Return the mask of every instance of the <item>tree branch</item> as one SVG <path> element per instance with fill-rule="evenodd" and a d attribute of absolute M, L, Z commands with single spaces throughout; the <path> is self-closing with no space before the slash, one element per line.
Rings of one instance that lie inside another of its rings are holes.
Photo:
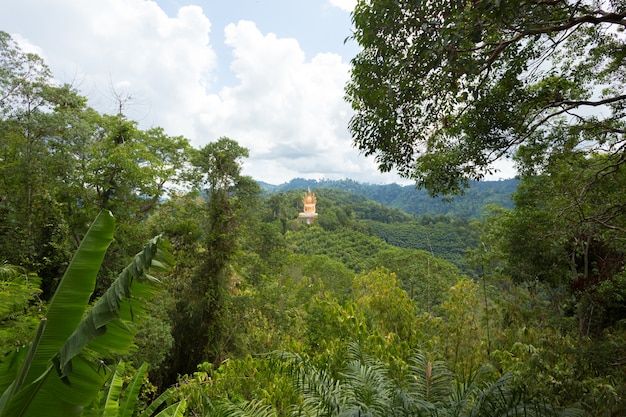
<path fill-rule="evenodd" d="M 557 102 L 552 103 L 549 107 L 555 107 L 563 105 L 571 106 L 567 110 L 571 110 L 574 108 L 581 106 L 599 106 L 616 102 L 626 99 L 626 94 L 616 96 L 597 101 L 583 100 L 564 100 Z"/>
<path fill-rule="evenodd" d="M 561 24 L 533 29 L 530 29 L 524 33 L 528 35 L 541 34 L 564 31 L 585 23 L 590 23 L 595 25 L 605 23 L 617 24 L 622 26 L 626 26 L 626 13 L 610 13 L 598 10 L 589 14 L 573 18 Z"/>
<path fill-rule="evenodd" d="M 611 13 L 600 10 L 595 11 L 595 12 L 577 17 L 574 17 L 567 21 L 560 24 L 527 29 L 520 31 L 510 39 L 497 43 L 490 43 L 496 47 L 492 51 L 490 56 L 486 61 L 480 71 L 481 72 L 490 67 L 495 61 L 504 51 L 508 47 L 512 44 L 517 42 L 529 35 L 534 35 L 547 34 L 557 32 L 563 32 L 581 24 L 590 23 L 595 25 L 605 23 L 617 24 L 626 27 L 626 13 Z M 542 4 L 555 4 L 559 2 L 558 0 L 550 3 L 542 2 Z"/>

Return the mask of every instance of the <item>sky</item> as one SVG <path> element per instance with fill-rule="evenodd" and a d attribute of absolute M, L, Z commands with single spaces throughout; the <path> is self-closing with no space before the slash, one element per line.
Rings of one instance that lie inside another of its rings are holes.
<path fill-rule="evenodd" d="M 162 127 L 169 136 L 185 136 L 195 148 L 199 148 L 222 137 L 232 138 L 251 152 L 244 162 L 243 174 L 271 184 L 282 184 L 294 178 L 320 179 L 349 179 L 370 184 L 409 183 L 393 173 L 380 174 L 372 157 L 365 158 L 354 146 L 347 127 L 352 111 L 344 96 L 344 86 L 349 79 L 350 61 L 358 51 L 358 45 L 349 39 L 352 27 L 350 13 L 357 0 L 21 0 L 2 3 L 0 10 L 0 30 L 7 32 L 27 51 L 39 54 L 49 66 L 58 82 L 71 84 L 89 99 L 89 105 L 102 113 L 117 114 L 120 102 L 124 103 L 124 114 L 138 122 L 141 128 Z M 511 177 L 513 173 L 505 168 L 494 179 Z"/>

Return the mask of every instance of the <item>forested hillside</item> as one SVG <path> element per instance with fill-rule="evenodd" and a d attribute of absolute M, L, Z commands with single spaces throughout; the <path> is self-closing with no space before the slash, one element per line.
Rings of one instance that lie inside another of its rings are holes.
<path fill-rule="evenodd" d="M 447 120 L 430 143 L 438 151 L 425 158 L 397 154 L 417 149 L 401 142 L 417 136 L 398 130 L 418 122 L 417 112 L 409 124 L 403 117 L 414 109 L 432 110 L 432 104 L 396 110 L 393 93 L 422 95 L 412 76 L 395 80 L 383 94 L 374 94 L 380 80 L 367 87 L 366 79 L 388 61 L 367 61 L 396 46 L 394 25 L 415 23 L 406 16 L 422 13 L 432 2 L 359 2 L 354 14 L 355 36 L 366 48 L 356 60 L 348 92 L 357 113 L 352 123 L 359 145 L 372 152 L 382 145 L 381 170 L 396 160 L 407 175 L 436 192 L 452 192 L 466 184 L 468 200 L 459 199 L 454 210 L 409 188 L 339 182 L 353 191 L 322 182 L 292 181 L 293 189 L 264 189 L 241 171 L 250 150 L 223 136 L 198 149 L 157 127 L 146 130 L 120 112 L 113 115 L 97 113 L 73 86 L 56 84 L 42 57 L 22 51 L 9 35 L 0 31 L 0 416 L 457 416 L 626 416 L 626 180 L 622 117 L 604 122 L 592 118 L 570 130 L 565 123 L 533 130 L 491 107 L 487 118 L 463 115 Z M 573 100 L 587 97 L 555 77 L 522 89 L 511 75 L 524 64 L 493 68 L 502 83 L 476 83 L 475 111 L 497 99 L 518 116 L 545 118 L 549 87 L 559 86 Z M 571 2 L 482 2 L 462 3 L 465 30 L 477 19 L 486 32 L 498 13 L 484 7 L 509 7 L 511 21 L 569 16 L 577 10 L 561 10 Z M 519 181 L 500 181 L 496 190 L 476 180 L 480 165 L 517 133 L 522 135 L 515 154 L 522 170 Z M 317 199 L 314 221 L 299 217 L 309 187 Z M 384 124 L 368 106 L 377 100 L 399 126 Z M 613 46 L 602 31 L 602 63 Z M 527 98 L 526 107 L 510 102 L 510 92 Z M 468 45 L 448 47 L 450 62 Z M 623 22 L 626 16 L 616 8 L 611 21 Z M 464 88 L 454 100 L 468 99 L 473 93 Z M 607 147 L 589 151 L 593 138 Z M 467 40 L 447 34 L 440 42 Z M 591 70 L 583 65 L 576 74 L 583 78 Z M 486 38 L 489 45 L 499 39 L 491 32 Z M 426 58 L 417 56 L 411 72 Z M 451 137 L 471 144 L 458 147 Z M 532 36 L 524 47 L 536 46 Z"/>
<path fill-rule="evenodd" d="M 468 249 L 475 248 L 479 243 L 479 230 L 478 223 L 465 217 L 451 217 L 439 214 L 434 216 L 426 215 L 420 216 L 407 214 L 398 209 L 389 207 L 352 192 L 331 188 L 314 189 L 318 197 L 319 224 L 326 230 L 333 230 L 347 226 L 372 234 L 388 244 L 402 248 L 417 249 L 431 253 L 435 257 L 444 259 L 452 263 L 469 275 L 477 275 L 476 267 L 468 265 L 465 254 Z M 291 216 L 297 216 L 297 207 L 304 191 L 300 189 L 276 194 L 270 193 L 270 201 L 276 202 L 282 199 L 289 200 L 293 209 Z M 333 243 L 326 245 L 316 244 L 316 250 L 322 253 L 337 253 Z M 364 253 L 359 256 L 368 257 Z"/>
<path fill-rule="evenodd" d="M 483 207 L 492 204 L 508 208 L 513 208 L 512 196 L 519 182 L 517 179 L 508 179 L 496 181 L 473 181 L 463 195 L 459 195 L 452 197 L 431 197 L 426 189 L 417 189 L 414 185 L 403 186 L 396 184 L 364 184 L 349 180 L 309 180 L 298 178 L 281 185 L 260 184 L 265 193 L 269 194 L 296 189 L 321 189 L 328 188 L 348 191 L 380 203 L 388 207 L 396 208 L 412 215 L 444 215 L 454 217 L 480 218 L 484 213 Z"/>

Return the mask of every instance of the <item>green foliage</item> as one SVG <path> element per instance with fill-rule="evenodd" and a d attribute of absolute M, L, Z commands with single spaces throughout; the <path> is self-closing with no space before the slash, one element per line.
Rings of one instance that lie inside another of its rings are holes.
<path fill-rule="evenodd" d="M 353 286 L 357 304 L 365 313 L 371 327 L 384 334 L 394 333 L 402 340 L 410 341 L 413 331 L 416 308 L 409 296 L 400 286 L 395 274 L 383 269 L 377 269 L 367 273 L 361 274 L 356 277 Z"/>
<path fill-rule="evenodd" d="M 183 417 L 187 404 L 185 399 L 174 402 L 165 408 L 161 406 L 171 401 L 175 394 L 175 390 L 166 390 L 141 411 L 137 413 L 137 405 L 140 395 L 141 389 L 147 374 L 148 365 L 144 363 L 126 382 L 128 372 L 134 370 L 126 363 L 120 360 L 105 389 L 102 393 L 101 404 L 93 403 L 90 407 L 83 410 L 82 416 L 123 417 L 131 417 L 135 416 L 146 417 Z M 159 408 L 163 410 L 158 412 Z"/>
<path fill-rule="evenodd" d="M 532 282 L 536 280 L 547 283 L 554 289 L 555 302 L 561 303 L 577 315 L 581 335 L 600 334 L 605 326 L 610 326 L 620 319 L 620 311 L 624 311 L 624 297 L 621 274 L 625 264 L 625 250 L 621 242 L 626 219 L 622 212 L 624 175 L 623 168 L 615 165 L 610 157 L 602 156 L 588 158 L 575 151 L 552 158 L 544 168 L 545 172 L 541 176 L 525 177 L 516 195 L 516 209 L 511 212 L 503 212 L 490 222 L 485 238 L 486 246 L 493 256 L 499 256 L 502 269 L 519 281 Z"/>
<path fill-rule="evenodd" d="M 178 398 L 187 398 L 189 410 L 192 415 L 214 415 L 219 416 L 237 412 L 242 413 L 256 411 L 273 412 L 278 411 L 280 415 L 284 415 L 290 405 L 297 400 L 297 393 L 291 382 L 289 375 L 282 372 L 283 366 L 279 361 L 267 356 L 261 357 L 247 356 L 238 360 L 228 360 L 215 370 L 211 363 L 205 363 L 198 365 L 198 370 L 192 374 L 181 376 L 176 392 Z M 248 415 L 246 414 L 231 414 L 235 415 Z"/>
<path fill-rule="evenodd" d="M 475 275 L 476 271 L 467 265 L 464 258 L 467 249 L 475 246 L 478 242 L 476 228 L 465 218 L 452 218 L 441 215 L 434 216 L 426 215 L 417 220 L 397 210 L 391 210 L 354 194 L 326 187 L 335 183 L 328 184 L 320 183 L 321 188 L 316 190 L 318 199 L 317 210 L 321 214 L 314 224 L 329 232 L 341 232 L 345 235 L 353 231 L 366 233 L 370 232 L 391 245 L 428 251 L 439 257 L 452 262 L 466 272 Z M 315 236 L 306 239 L 311 233 L 303 234 L 305 228 L 301 227 L 291 230 L 286 229 L 286 222 L 282 222 L 288 239 L 296 237 L 298 246 L 296 251 L 304 253 L 322 253 L 338 257 L 334 244 L 326 241 L 322 244 L 317 244 L 318 234 L 323 232 L 316 231 Z M 272 211 L 276 213 L 285 211 L 284 207 L 299 204 L 301 197 L 291 191 L 288 193 L 276 194 L 269 197 L 273 205 Z M 358 271 L 363 267 L 344 257 L 347 266 Z M 347 248 L 355 244 L 344 242 L 341 244 Z M 297 217 L 297 210 L 293 209 L 292 218 Z M 360 240 L 369 239 L 364 237 Z"/>
<path fill-rule="evenodd" d="M 101 295 L 128 260 L 127 254 L 137 252 L 148 237 L 141 229 L 142 221 L 152 212 L 167 192 L 186 183 L 189 142 L 181 137 L 169 137 L 160 127 L 143 131 L 121 114 L 114 116 L 100 114 L 87 106 L 87 100 L 69 85 L 58 86 L 40 57 L 21 50 L 7 34 L 0 33 L 0 212 L 0 258 L 24 267 L 41 277 L 44 301 L 50 298 L 90 222 L 102 208 L 116 212 L 117 222 L 116 241 L 111 245 L 99 276 L 97 295 Z"/>
<path fill-rule="evenodd" d="M 477 180 L 492 172 L 491 162 L 514 152 L 519 145 L 529 146 L 546 155 L 565 146 L 578 147 L 588 153 L 607 152 L 623 162 L 624 94 L 624 69 L 623 8 L 621 2 L 561 1 L 554 2 L 502 0 L 420 2 L 382 0 L 358 1 L 351 16 L 355 27 L 353 38 L 362 48 L 352 62 L 351 79 L 346 88 L 346 96 L 356 113 L 349 122 L 355 145 L 366 155 L 375 155 L 380 171 L 395 170 L 436 194 L 459 192 L 471 180 Z M 550 133 L 561 122 L 568 134 L 564 141 Z"/>
<path fill-rule="evenodd" d="M 255 380 L 257 386 L 264 386 L 272 389 L 256 393 L 255 399 L 227 398 L 207 403 L 202 415 L 220 416 L 225 415 L 238 416 L 257 415 L 278 416 L 315 415 L 332 416 L 355 415 L 386 416 L 437 416 L 442 415 L 465 416 L 554 416 L 561 415 L 582 416 L 580 409 L 564 409 L 528 399 L 515 385 L 511 374 L 500 375 L 492 368 L 487 366 L 465 377 L 451 373 L 442 362 L 430 360 L 421 352 L 414 352 L 402 375 L 397 378 L 391 378 L 389 364 L 365 353 L 357 344 L 349 344 L 343 355 L 345 359 L 335 371 L 327 365 L 318 366 L 307 355 L 277 352 L 264 361 L 269 367 L 260 364 L 251 378 Z M 230 375 L 216 373 L 210 384 L 221 386 L 227 382 L 235 382 Z M 278 406 L 270 400 L 272 393 L 289 393 Z M 282 386 L 265 385 L 269 374 L 284 381 Z M 180 389 L 192 392 L 200 387 L 187 379 Z M 227 380 L 221 383 L 220 377 Z M 210 390 L 208 383 L 204 388 Z"/>
<path fill-rule="evenodd" d="M 286 275 L 288 274 L 293 281 L 294 289 L 295 294 L 302 293 L 301 297 L 296 301 L 301 303 L 308 301 L 311 295 L 323 292 L 327 292 L 339 300 L 347 298 L 351 293 L 351 287 L 354 276 L 354 272 L 342 263 L 325 255 L 290 255 L 288 262 L 284 269 Z"/>
<path fill-rule="evenodd" d="M 148 288 L 155 279 L 144 273 L 148 267 L 165 268 L 172 259 L 158 247 L 159 239 L 155 237 L 120 275 L 113 285 L 84 317 L 89 298 L 95 286 L 96 275 L 105 253 L 113 237 L 114 220 L 110 212 L 103 211 L 94 221 L 76 253 L 51 301 L 26 357 L 19 351 L 0 364 L 3 376 L 0 387 L 4 391 L 0 401 L 0 415 L 6 416 L 21 415 L 61 415 L 65 416 L 80 415 L 81 408 L 89 404 L 103 384 L 107 371 L 102 360 L 114 354 L 127 351 L 132 341 L 132 331 L 121 319 L 132 319 L 133 310 L 123 310 L 129 308 L 130 290 L 132 285 L 135 311 L 139 313 L 147 300 L 140 297 L 149 294 Z"/>
<path fill-rule="evenodd" d="M 435 347 L 436 350 L 441 350 L 450 365 L 456 373 L 465 374 L 470 374 L 475 371 L 488 360 L 489 351 L 488 328 L 482 324 L 485 316 L 485 307 L 477 283 L 467 279 L 463 279 L 448 289 L 447 296 L 438 309 L 442 320 L 436 320 L 437 334 L 440 339 L 440 345 Z"/>
<path fill-rule="evenodd" d="M 17 43 L 11 37 L 7 32 L 0 31 L 0 109 L 3 115 L 15 113 L 23 110 L 23 103 L 22 98 L 35 90 L 41 90 L 49 80 L 51 76 L 49 69 L 40 57 L 35 54 L 28 54 L 22 51 Z"/>
<path fill-rule="evenodd" d="M 25 273 L 22 268 L 4 263 L 0 265 L 0 357 L 4 356 L 10 352 L 24 347 L 30 342 L 41 318 L 44 306 L 39 299 L 41 280 L 35 275 Z"/>
<path fill-rule="evenodd" d="M 171 331 L 171 327 L 170 323 L 161 318 L 154 312 L 155 308 L 149 308 L 150 313 L 143 318 L 139 324 L 134 339 L 135 348 L 131 352 L 131 357 L 134 363 L 149 363 L 152 367 L 157 368 L 165 361 L 173 346 L 174 340 Z M 158 303 L 163 300 L 156 295 L 153 299 Z"/>
<path fill-rule="evenodd" d="M 367 322 L 362 310 L 358 308 L 355 302 L 347 302 L 342 305 L 332 298 L 330 299 L 323 295 L 312 298 L 307 307 L 305 321 L 306 330 L 304 335 L 305 339 L 305 347 L 307 351 L 318 353 L 334 352 L 338 344 L 341 349 L 347 340 L 361 340 L 367 337 L 369 333 Z"/>
<path fill-rule="evenodd" d="M 367 221 L 366 223 L 375 235 L 391 245 L 403 248 L 417 249 L 431 253 L 435 257 L 447 260 L 455 265 L 466 273 L 476 274 L 475 270 L 467 264 L 465 258 L 467 250 L 478 245 L 478 230 L 464 218 L 452 218 L 441 216 L 424 216 L 418 221 L 386 224 L 377 222 Z"/>
<path fill-rule="evenodd" d="M 366 259 L 371 257 L 381 250 L 389 246 L 376 237 L 366 233 L 345 228 L 340 231 L 328 231 L 314 224 L 312 227 L 307 227 L 294 231 L 288 231 L 285 235 L 286 245 L 295 253 L 307 255 L 324 255 L 341 262 L 347 267 L 354 271 L 362 271 L 365 267 Z"/>
<path fill-rule="evenodd" d="M 484 268 L 486 278 L 498 286 L 503 296 L 496 298 L 498 307 L 493 311 L 505 330 L 491 338 L 497 347 L 492 358 L 509 369 L 521 380 L 527 381 L 531 395 L 568 401 L 579 401 L 596 415 L 610 415 L 623 408 L 623 400 L 618 399 L 624 382 L 623 374 L 615 373 L 615 368 L 606 364 L 623 363 L 623 324 L 624 300 L 623 271 L 624 265 L 623 168 L 616 159 L 621 157 L 610 153 L 590 156 L 574 149 L 545 155 L 526 147 L 520 155 L 534 171 L 523 177 L 515 197 L 516 207 L 513 211 L 494 209 L 492 216 L 485 219 L 481 246 L 473 254 L 474 262 Z M 513 277 L 515 285 L 505 276 Z"/>
<path fill-rule="evenodd" d="M 356 59 L 348 94 L 357 111 L 350 128 L 376 137 L 356 136 L 363 151 L 378 154 L 382 169 L 405 165 L 404 173 L 436 193 L 458 191 L 465 180 L 481 177 L 489 160 L 514 146 L 522 179 L 472 184 L 464 198 L 428 199 L 426 192 L 411 187 L 297 179 L 278 187 L 267 186 L 264 199 L 255 180 L 240 174 L 248 150 L 226 137 L 194 151 L 183 137 L 169 137 L 159 128 L 144 131 L 122 115 L 99 115 L 71 86 L 56 86 L 40 57 L 22 52 L 8 35 L 0 32 L 0 258 L 25 269 L 0 266 L 0 353 L 21 348 L 0 363 L 1 416 L 31 404 L 26 415 L 77 415 L 83 406 L 85 415 L 390 415 L 475 416 L 580 414 L 572 403 L 601 416 L 624 415 L 625 290 L 623 133 L 620 80 L 603 66 L 620 72 L 621 39 L 596 24 L 619 25 L 620 13 L 597 15 L 583 34 L 570 18 L 585 10 L 586 2 L 449 2 L 435 3 L 377 0 L 357 3 L 355 38 L 366 46 Z M 171 263 L 153 239 L 114 282 L 113 278 L 146 236 L 167 235 L 177 262 L 158 293 L 143 269 L 161 260 Z M 577 111 L 566 124 L 558 117 L 580 105 L 595 106 L 585 95 L 599 78 L 616 91 L 597 92 L 609 116 L 605 119 Z M 316 191 L 319 217 L 310 226 L 297 218 L 305 188 Z M 566 38 L 537 25 L 537 38 L 523 40 L 532 21 L 545 21 L 574 23 Z M 550 65 L 524 67 L 543 46 L 551 54 L 549 38 L 558 42 L 558 55 L 542 55 Z M 112 241 L 112 221 L 105 212 L 89 233 L 89 222 L 102 207 L 116 210 L 116 239 Z M 568 56 L 570 46 L 597 48 L 580 59 Z M 468 65 L 484 59 L 486 50 L 495 53 L 490 69 Z M 70 264 L 72 252 L 86 233 L 88 241 Z M 47 318 L 37 330 L 34 325 L 47 309 Z M 468 264 L 461 257 L 473 246 Z M 481 223 L 468 219 L 487 213 Z M 32 351 L 22 348 L 33 338 Z"/>
<path fill-rule="evenodd" d="M 184 291 L 179 294 L 173 314 L 176 319 L 173 323 L 173 331 L 175 342 L 166 379 L 170 384 L 175 382 L 177 375 L 191 372 L 197 364 L 206 361 L 220 363 L 231 349 L 232 333 L 229 323 L 239 312 L 233 309 L 231 294 L 237 287 L 237 276 L 236 261 L 243 241 L 240 237 L 254 222 L 253 215 L 258 204 L 257 197 L 260 191 L 257 184 L 251 178 L 241 175 L 242 159 L 248 155 L 248 150 L 238 145 L 236 141 L 228 138 L 221 138 L 215 142 L 207 145 L 194 154 L 193 162 L 201 179 L 199 186 L 208 193 L 206 203 L 202 213 L 205 218 L 200 218 L 202 251 L 196 252 L 195 256 L 202 256 L 202 262 L 194 264 Z"/>
<path fill-rule="evenodd" d="M 598 362 L 606 363 L 607 357 L 612 364 L 624 356 L 613 349 L 623 350 L 623 329 L 614 329 L 607 331 L 605 337 L 595 339 L 579 338 L 576 318 L 565 317 L 552 302 L 552 292 L 546 284 L 514 285 L 508 280 L 496 284 L 499 297 L 495 298 L 495 308 L 491 309 L 491 361 L 500 369 L 506 369 L 524 386 L 529 396 L 561 405 L 579 403 L 593 415 L 611 415 L 613 409 L 618 409 L 623 406 L 623 401 L 619 399 L 623 378 L 616 369 L 597 369 Z"/>
<path fill-rule="evenodd" d="M 416 304 L 421 311 L 431 311 L 434 307 L 442 302 L 446 291 L 459 280 L 461 274 L 455 266 L 424 251 L 396 248 L 390 248 L 378 252 L 375 257 L 371 259 L 372 268 L 383 267 L 396 274 L 404 290 Z"/>
<path fill-rule="evenodd" d="M 319 183 L 315 191 L 318 198 L 317 211 L 325 214 L 334 211 L 345 216 L 347 220 L 340 222 L 342 226 L 352 226 L 350 219 L 369 219 L 386 223 L 409 220 L 413 217 L 398 209 L 391 208 L 378 202 L 365 198 L 365 196 L 331 187 L 332 183 Z M 323 220 L 323 216 L 318 220 Z"/>

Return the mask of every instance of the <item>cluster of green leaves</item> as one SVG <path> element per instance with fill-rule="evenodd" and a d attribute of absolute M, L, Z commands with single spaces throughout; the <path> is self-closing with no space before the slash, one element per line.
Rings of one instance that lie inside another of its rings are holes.
<path fill-rule="evenodd" d="M 280 416 L 307 415 L 428 415 L 486 416 L 493 415 L 582 416 L 582 409 L 562 406 L 572 398 L 561 397 L 559 401 L 522 383 L 531 369 L 539 370 L 518 356 L 524 352 L 502 333 L 502 328 L 492 322 L 492 342 L 494 347 L 508 347 L 491 352 L 486 347 L 487 331 L 480 287 L 472 281 L 462 279 L 448 291 L 442 291 L 442 300 L 433 314 L 418 311 L 418 305 L 412 302 L 394 275 L 383 269 L 356 276 L 351 294 L 340 302 L 331 291 L 312 293 L 304 318 L 304 344 L 292 345 L 289 351 L 280 350 L 268 355 L 229 360 L 216 369 L 208 364 L 200 366 L 197 372 L 182 379 L 178 388 L 180 397 L 188 398 L 191 412 L 204 415 L 257 415 Z M 506 372 L 503 360 L 508 355 L 511 373 Z M 489 357 L 498 367 L 484 365 Z M 515 322 L 510 328 L 521 330 L 521 323 Z M 528 345 L 533 352 L 548 352 Z M 419 352 L 412 347 L 421 346 Z"/>
<path fill-rule="evenodd" d="M 367 155 L 375 155 L 381 171 L 396 170 L 436 195 L 458 192 L 472 180 L 477 180 L 494 171 L 493 162 L 516 151 L 519 145 L 530 146 L 545 156 L 578 145 L 589 154 L 599 151 L 623 156 L 624 106 L 624 39 L 621 33 L 626 25 L 626 12 L 621 1 L 600 2 L 589 0 L 530 1 L 502 0 L 445 0 L 437 2 L 397 0 L 360 0 L 351 14 L 355 28 L 353 37 L 362 49 L 352 61 L 351 79 L 346 88 L 346 96 L 355 111 L 350 123 L 355 145 Z M 554 129 L 565 131 L 567 135 L 553 135 Z"/>
<path fill-rule="evenodd" d="M 578 342 L 576 323 L 566 314 L 554 310 L 556 300 L 550 287 L 519 286 L 506 278 L 512 270 L 503 268 L 502 257 L 474 257 L 476 276 L 481 279 L 480 284 L 462 277 L 458 269 L 428 252 L 392 246 L 376 238 L 353 217 L 341 227 L 327 227 L 322 221 L 307 226 L 296 219 L 303 191 L 271 195 L 256 211 L 262 222 L 248 225 L 242 251 L 231 258 L 231 286 L 224 316 L 230 325 L 227 345 L 222 345 L 225 362 L 206 364 L 195 373 L 190 372 L 180 380 L 179 397 L 189 399 L 191 413 L 214 415 L 245 413 L 289 415 L 292 406 L 303 403 L 298 390 L 287 376 L 277 373 L 274 362 L 265 356 L 249 356 L 277 349 L 309 357 L 317 366 L 330 367 L 338 385 L 346 362 L 346 349 L 350 341 L 356 341 L 394 372 L 400 372 L 410 360 L 411 347 L 418 347 L 435 360 L 442 360 L 461 379 L 473 374 L 486 362 L 495 366 L 492 382 L 503 376 L 514 399 L 523 394 L 529 405 L 540 404 L 541 412 L 548 413 L 548 403 L 558 408 L 582 402 L 585 409 L 604 410 L 619 409 L 619 379 L 614 375 L 583 377 L 585 358 L 590 358 L 594 341 Z M 173 201 L 165 205 L 186 212 L 179 224 L 175 219 L 168 228 L 180 243 L 193 248 L 198 237 L 194 232 L 192 212 L 205 204 L 190 197 L 179 200 L 186 206 L 176 206 Z M 450 226 L 457 224 L 469 228 L 467 220 L 423 217 L 418 224 L 425 226 Z M 330 197 L 320 197 L 320 214 L 346 206 L 339 193 L 339 205 Z M 620 344 L 620 332 L 610 332 L 611 342 L 617 354 Z M 485 228 L 486 232 L 502 239 L 507 230 Z M 496 248 L 483 235 L 480 250 Z M 596 363 L 593 373 L 601 372 Z"/>
<path fill-rule="evenodd" d="M 208 365 L 181 380 L 179 396 L 190 399 L 190 410 L 210 415 L 243 415 L 250 413 L 288 416 L 308 394 L 299 392 L 288 377 L 278 372 L 273 360 L 264 356 L 246 356 L 246 352 L 259 354 L 274 349 L 304 355 L 330 375 L 336 385 L 343 384 L 349 342 L 354 341 L 380 360 L 396 381 L 410 361 L 411 349 L 417 347 L 435 360 L 443 360 L 460 380 L 474 374 L 483 364 L 490 363 L 495 367 L 492 383 L 502 377 L 510 394 L 501 398 L 522 398 L 527 407 L 517 411 L 544 413 L 560 412 L 578 415 L 581 408 L 566 409 L 573 404 L 605 414 L 620 409 L 620 377 L 614 374 L 599 375 L 598 364 L 594 365 L 595 376 L 583 377 L 595 341 L 578 339 L 576 321 L 554 307 L 560 305 L 551 286 L 522 285 L 511 282 L 500 258 L 474 255 L 480 282 L 464 279 L 455 267 L 427 252 L 393 247 L 354 226 L 328 229 L 321 224 L 291 226 L 284 229 L 279 217 L 298 212 L 297 205 L 302 195 L 284 193 L 268 199 L 268 210 L 258 210 L 270 227 L 246 246 L 252 252 L 261 242 L 265 254 L 278 253 L 280 257 L 243 255 L 238 261 L 254 260 L 254 271 L 239 268 L 237 289 L 231 293 L 230 320 L 234 328 L 230 338 L 240 347 L 231 346 L 226 363 Z M 620 332 L 611 331 L 610 335 L 616 354 L 621 340 Z M 502 238 L 505 230 L 485 228 L 486 233 Z M 483 237 L 483 244 L 476 250 L 495 249 Z M 324 208 L 337 207 L 321 198 Z M 474 404 L 471 400 L 466 411 L 471 415 Z M 270 237 L 275 245 L 269 245 L 264 236 Z M 476 395 L 489 395 L 479 389 Z M 350 285 L 350 277 L 357 275 Z"/>
<path fill-rule="evenodd" d="M 296 231 L 288 231 L 285 235 L 286 244 L 293 252 L 308 255 L 326 255 L 333 259 L 338 260 L 352 270 L 357 271 L 363 270 L 366 261 L 388 245 L 378 238 L 370 234 L 346 228 L 339 230 L 331 231 L 318 226 L 314 226 Z"/>
<path fill-rule="evenodd" d="M 87 106 L 87 100 L 69 85 L 55 86 L 50 72 L 40 57 L 24 52 L 5 32 L 0 32 L 0 146 L 0 255 L 11 264 L 22 266 L 42 278 L 43 299 L 49 299 L 89 224 L 101 209 L 113 210 L 118 220 L 117 238 L 104 262 L 99 281 L 103 291 L 126 262 L 128 254 L 136 252 L 148 237 L 141 228 L 142 220 L 149 215 L 172 187 L 181 186 L 186 178 L 190 146 L 185 138 L 168 136 L 160 127 L 142 131 L 135 122 L 127 120 L 123 115 L 102 115 Z"/>
<path fill-rule="evenodd" d="M 138 405 L 148 368 L 148 364 L 144 363 L 136 370 L 121 360 L 116 367 L 106 387 L 98 393 L 100 397 L 82 411 L 82 416 L 129 417 L 137 416 L 142 417 L 183 417 L 186 410 L 187 403 L 185 399 L 168 404 L 174 394 L 174 389 L 169 389 L 162 393 L 148 405 L 140 409 Z M 134 375 L 125 381 L 128 371 L 134 371 Z"/>
<path fill-rule="evenodd" d="M 97 271 L 113 238 L 114 220 L 110 212 L 104 210 L 93 222 L 62 279 L 28 349 L 16 350 L 0 364 L 0 388 L 3 393 L 0 397 L 0 416 L 28 415 L 33 416 L 53 415 L 80 416 L 83 407 L 88 406 L 102 388 L 108 372 L 103 362 L 115 354 L 127 353 L 132 341 L 132 331 L 129 323 L 134 314 L 140 314 L 151 292 L 151 286 L 158 280 L 146 273 L 148 267 L 165 269 L 172 261 L 171 257 L 159 247 L 161 238 L 157 237 L 146 246 L 120 274 L 113 284 L 90 309 L 89 300 L 95 288 Z M 131 287 L 134 308 L 130 309 Z"/>
<path fill-rule="evenodd" d="M 29 343 L 41 317 L 44 306 L 39 299 L 41 281 L 36 275 L 26 273 L 23 268 L 5 263 L 0 266 L 0 357 L 25 346 Z"/>
<path fill-rule="evenodd" d="M 345 92 L 356 113 L 349 124 L 357 147 L 367 155 L 375 155 L 381 171 L 395 170 L 436 194 L 460 193 L 464 186 L 493 172 L 493 162 L 512 155 L 522 177 L 513 210 L 494 209 L 486 221 L 482 240 L 471 256 L 483 282 L 485 320 L 503 315 L 516 332 L 488 333 L 487 351 L 500 352 L 492 359 L 530 380 L 532 395 L 545 395 L 558 401 L 578 399 L 596 415 L 617 415 L 624 412 L 623 392 L 624 378 L 607 364 L 623 364 L 624 292 L 624 272 L 626 265 L 624 203 L 624 110 L 624 31 L 626 16 L 623 2 L 569 1 L 456 1 L 427 2 L 360 0 L 353 13 L 354 37 L 363 50 L 352 60 L 351 80 Z M 501 293 L 496 311 L 490 310 L 488 278 Z M 527 304 L 523 309 L 507 298 L 524 291 Z M 537 322 L 527 313 L 540 314 Z"/>
<path fill-rule="evenodd" d="M 501 305 L 500 310 L 508 313 L 507 321 L 523 320 L 527 325 L 527 334 L 516 336 L 520 342 L 512 356 L 501 358 L 510 366 L 530 372 L 526 365 L 533 361 L 540 371 L 533 373 L 531 379 L 536 390 L 551 394 L 556 398 L 567 398 L 577 394 L 590 409 L 600 409 L 606 414 L 623 412 L 623 375 L 611 365 L 624 362 L 624 313 L 626 309 L 624 286 L 624 270 L 626 263 L 626 251 L 622 243 L 626 224 L 623 212 L 623 167 L 615 163 L 610 155 L 586 156 L 579 152 L 568 152 L 554 155 L 540 164 L 541 174 L 524 176 L 515 197 L 516 207 L 513 211 L 495 208 L 485 222 L 481 248 L 476 249 L 472 256 L 491 276 L 510 277 L 517 285 L 509 284 L 508 294 L 527 286 L 526 304 L 544 306 L 544 313 L 535 307 L 531 310 L 535 316 L 516 317 L 520 313 Z M 537 328 L 543 329 L 540 337 Z"/>
<path fill-rule="evenodd" d="M 577 152 L 554 158 L 541 175 L 525 177 L 515 197 L 516 210 L 499 212 L 491 219 L 484 240 L 494 258 L 487 261 L 500 263 L 502 270 L 520 282 L 538 281 L 550 284 L 553 288 L 564 287 L 563 297 L 572 296 L 575 304 L 570 307 L 577 309 L 585 335 L 594 332 L 598 334 L 607 326 L 615 324 L 621 317 L 625 297 L 622 277 L 626 258 L 626 248 L 623 244 L 623 235 L 626 228 L 626 218 L 623 212 L 624 178 L 623 168 L 612 164 L 611 159 L 604 156 L 587 158 Z"/>

